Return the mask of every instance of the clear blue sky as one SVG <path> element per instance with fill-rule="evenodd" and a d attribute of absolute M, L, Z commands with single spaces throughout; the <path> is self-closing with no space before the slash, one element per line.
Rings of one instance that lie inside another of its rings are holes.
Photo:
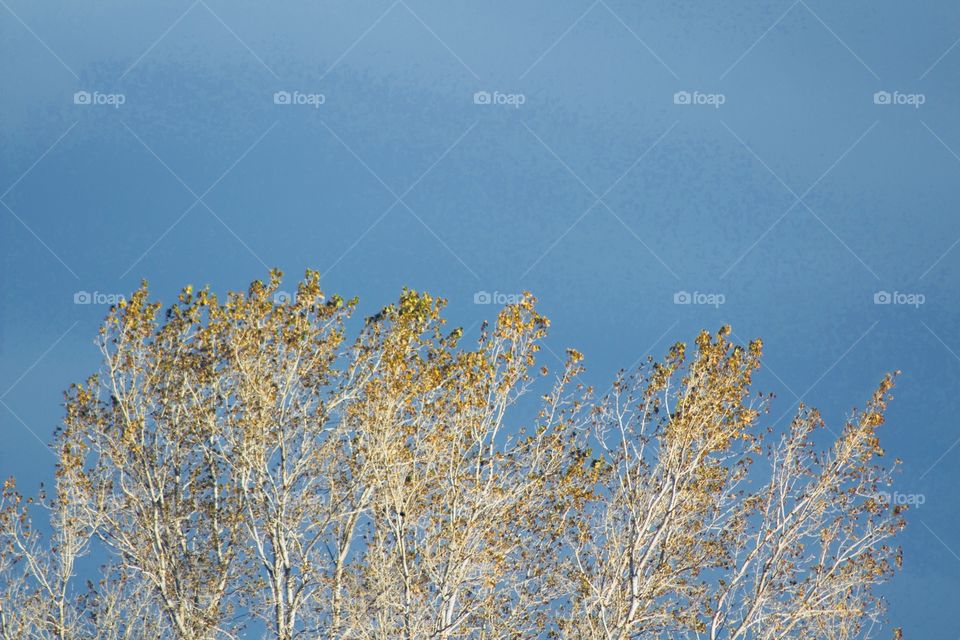
<path fill-rule="evenodd" d="M 599 384 L 648 352 L 660 355 L 669 343 L 730 322 L 740 339 L 761 335 L 767 348 L 760 388 L 778 393 L 773 417 L 788 411 L 799 398 L 819 406 L 834 423 L 865 398 L 887 369 L 904 370 L 883 436 L 886 449 L 904 461 L 895 491 L 925 497 L 903 538 L 905 569 L 888 591 L 892 620 L 914 638 L 956 638 L 960 633 L 955 604 L 960 588 L 959 308 L 956 287 L 960 273 L 960 4 L 941 0 L 922 3 L 808 0 L 767 2 L 493 1 L 390 0 L 269 3 L 211 0 L 154 3 L 0 0 L 0 431 L 0 474 L 17 474 L 27 490 L 50 475 L 52 459 L 44 446 L 61 415 L 61 391 L 94 370 L 98 361 L 92 341 L 106 306 L 74 303 L 75 293 L 126 294 L 144 277 L 166 301 L 185 283 L 233 289 L 277 266 L 296 277 L 307 267 L 321 269 L 325 290 L 360 296 L 368 313 L 409 286 L 449 297 L 451 319 L 468 327 L 495 309 L 475 302 L 476 293 L 535 291 L 554 324 L 550 348 L 577 347 L 587 355 L 591 379 Z M 874 304 L 877 292 L 897 293 L 888 304 Z M 679 292 L 690 293 L 691 304 L 675 304 Z"/>

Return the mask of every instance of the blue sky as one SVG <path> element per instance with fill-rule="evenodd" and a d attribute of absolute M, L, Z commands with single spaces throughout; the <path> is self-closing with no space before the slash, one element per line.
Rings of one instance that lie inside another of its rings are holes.
<path fill-rule="evenodd" d="M 766 364 L 756 386 L 776 393 L 775 417 L 803 398 L 835 422 L 864 400 L 886 370 L 904 370 L 883 436 L 886 450 L 904 460 L 895 491 L 924 497 L 903 537 L 905 568 L 888 590 L 892 621 L 916 638 L 956 638 L 960 628 L 952 609 L 960 589 L 959 426 L 960 342 L 956 283 L 960 270 L 960 5 L 948 2 L 630 2 L 623 0 L 468 3 L 428 0 L 256 3 L 243 0 L 71 3 L 0 0 L 0 428 L 0 469 L 30 488 L 50 476 L 52 459 L 44 446 L 60 417 L 62 389 L 96 369 L 93 337 L 111 295 L 129 293 L 143 277 L 167 301 L 185 283 L 235 290 L 277 265 L 295 278 L 309 267 L 321 270 L 325 290 L 358 296 L 369 313 L 409 286 L 448 297 L 452 321 L 468 327 L 496 311 L 482 301 L 532 289 L 553 321 L 551 350 L 574 346 L 587 354 L 590 380 L 600 384 L 647 353 L 661 355 L 669 343 L 730 322 L 739 338 L 763 337 Z M 99 294 L 76 304 L 78 291 Z"/>

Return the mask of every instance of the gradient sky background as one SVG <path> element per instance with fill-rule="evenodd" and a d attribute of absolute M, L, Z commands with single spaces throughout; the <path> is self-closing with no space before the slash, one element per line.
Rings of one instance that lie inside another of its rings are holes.
<path fill-rule="evenodd" d="M 99 358 L 92 341 L 107 306 L 73 302 L 78 291 L 128 295 L 142 277 L 167 302 L 184 283 L 236 290 L 276 265 L 296 279 L 307 266 L 321 270 L 325 290 L 361 297 L 363 313 L 371 313 L 409 286 L 449 297 L 451 322 L 468 327 L 495 314 L 495 306 L 474 304 L 476 293 L 535 291 L 554 326 L 547 344 L 556 354 L 573 345 L 587 354 L 590 381 L 604 385 L 615 370 L 728 322 L 741 340 L 762 336 L 766 353 L 758 387 L 778 394 L 771 420 L 803 400 L 820 407 L 834 426 L 866 398 L 887 370 L 904 370 L 882 437 L 887 452 L 904 460 L 894 491 L 924 497 L 903 537 L 905 568 L 888 590 L 892 621 L 913 638 L 960 637 L 960 509 L 958 277 L 960 273 L 960 3 L 941 1 L 632 2 L 625 0 L 486 1 L 397 0 L 261 3 L 242 0 L 190 0 L 156 3 L 0 0 L 0 475 L 17 474 L 25 491 L 50 478 L 53 460 L 44 446 L 61 416 L 62 389 L 94 372 Z M 322 106 L 273 104 L 276 91 L 325 95 Z M 73 103 L 76 91 L 123 94 L 122 106 Z M 722 106 L 673 103 L 677 91 L 723 94 Z M 477 91 L 523 94 L 523 105 L 474 104 Z M 923 305 L 874 304 L 879 291 L 923 295 Z M 674 304 L 681 291 L 723 295 L 723 305 Z M 876 91 L 922 96 L 924 104 L 874 104 Z"/>

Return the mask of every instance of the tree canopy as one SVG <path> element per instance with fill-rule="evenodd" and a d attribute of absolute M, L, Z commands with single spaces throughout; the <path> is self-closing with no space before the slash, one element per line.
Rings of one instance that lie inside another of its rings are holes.
<path fill-rule="evenodd" d="M 185 288 L 169 309 L 152 300 L 146 284 L 110 312 L 97 338 L 103 362 L 96 374 L 67 391 L 64 422 L 55 435 L 56 477 L 51 490 L 28 499 L 7 479 L 0 504 L 0 638 L 215 640 L 265 634 L 269 638 L 432 639 L 697 639 L 868 638 L 884 615 L 876 586 L 891 577 L 901 560 L 892 538 L 905 525 L 903 511 L 881 499 L 897 462 L 887 462 L 877 436 L 895 379 L 892 373 L 844 424 L 828 427 L 815 409 L 802 405 L 784 429 L 768 423 L 769 396 L 752 391 L 751 378 L 761 365 L 762 342 L 734 345 L 729 326 L 672 346 L 664 357 L 617 374 L 603 393 L 583 383 L 583 355 L 570 348 L 564 366 L 551 374 L 537 358 L 549 325 L 529 293 L 481 328 L 475 341 L 444 323 L 444 300 L 408 289 L 349 337 L 356 300 L 324 296 L 317 272 L 308 271 L 290 300 L 280 297 L 281 273 L 220 299 L 208 289 Z M 99 573 L 86 581 L 77 567 L 85 556 L 98 559 Z M 524 395 L 537 402 L 537 411 L 525 411 Z"/>

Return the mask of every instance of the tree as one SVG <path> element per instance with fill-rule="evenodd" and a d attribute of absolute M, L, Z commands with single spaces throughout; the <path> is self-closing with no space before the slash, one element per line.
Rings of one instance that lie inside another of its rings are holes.
<path fill-rule="evenodd" d="M 785 433 L 759 427 L 771 398 L 751 392 L 751 376 L 761 365 L 761 344 L 733 345 L 728 328 L 698 336 L 692 355 L 678 342 L 661 363 L 650 359 L 635 371 L 621 372 L 604 395 L 581 383 L 583 355 L 573 349 L 551 384 L 537 368 L 537 355 L 549 325 L 530 295 L 503 309 L 472 346 L 463 346 L 463 331 L 445 329 L 443 300 L 410 290 L 362 325 L 355 340 L 346 340 L 357 301 L 324 296 L 317 272 L 307 272 L 291 302 L 278 297 L 280 272 L 220 301 L 211 291 L 187 288 L 164 314 L 144 285 L 110 312 L 97 340 L 104 359 L 99 372 L 67 391 L 65 420 L 55 439 L 58 460 L 54 497 L 27 501 L 8 480 L 0 507 L 0 638 L 163 638 L 197 640 L 242 637 L 262 628 L 272 638 L 426 639 L 563 638 L 593 640 L 644 638 L 867 638 L 884 609 L 873 588 L 890 577 L 900 561 L 891 539 L 904 525 L 903 513 L 879 499 L 896 463 L 884 465 L 877 435 L 895 378 L 887 375 L 864 409 L 853 413 L 825 452 L 815 446 L 827 428 L 815 410 L 802 406 Z M 99 577 L 77 586 L 77 560 L 87 555 L 104 559 Z M 30 520 L 38 510 L 49 513 L 49 534 L 41 535 Z M 545 390 L 531 412 L 534 390 Z"/>

